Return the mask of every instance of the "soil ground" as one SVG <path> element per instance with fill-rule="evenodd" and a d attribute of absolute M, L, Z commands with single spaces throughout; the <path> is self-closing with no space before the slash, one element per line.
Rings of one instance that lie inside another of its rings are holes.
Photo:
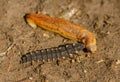
<path fill-rule="evenodd" d="M 0 55 L 0 82 L 120 82 L 120 27 L 120 0 L 0 0 Z M 83 26 L 95 34 L 97 41 L 97 46 L 98 48 L 96 53 L 92 54 L 84 53 L 83 51 L 79 52 L 79 55 L 73 60 L 77 60 L 73 63 L 70 63 L 71 59 L 61 60 L 58 62 L 47 62 L 41 65 L 40 63 L 35 63 L 32 65 L 20 64 L 20 59 L 23 54 L 33 51 L 48 48 L 55 47 L 62 44 L 70 42 L 73 42 L 70 40 L 66 40 L 65 38 L 53 33 L 47 31 L 40 28 L 33 29 L 27 24 L 25 22 L 24 18 L 23 18 L 26 13 L 40 13 L 50 15 L 48 16 L 63 18 L 70 21 Z"/>

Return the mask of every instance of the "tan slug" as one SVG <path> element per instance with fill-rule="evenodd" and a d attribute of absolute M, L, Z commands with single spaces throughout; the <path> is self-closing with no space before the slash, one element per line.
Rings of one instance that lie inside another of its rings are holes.
<path fill-rule="evenodd" d="M 83 26 L 77 25 L 66 20 L 60 18 L 56 18 L 40 14 L 26 14 L 25 17 L 26 22 L 31 26 L 34 27 L 38 26 L 46 30 L 51 31 L 55 33 L 57 33 L 63 36 L 64 37 L 68 38 L 69 39 L 75 40 L 75 41 L 83 43 L 88 51 L 93 53 L 95 52 L 97 48 L 96 43 L 96 39 L 93 33 L 84 28 Z"/>

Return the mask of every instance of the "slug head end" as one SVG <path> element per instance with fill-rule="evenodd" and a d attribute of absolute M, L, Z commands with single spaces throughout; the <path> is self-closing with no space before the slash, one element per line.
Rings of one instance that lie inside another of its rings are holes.
<path fill-rule="evenodd" d="M 88 51 L 92 53 L 95 53 L 97 49 L 97 46 L 95 45 L 91 45 L 85 48 L 87 48 L 87 52 Z"/>

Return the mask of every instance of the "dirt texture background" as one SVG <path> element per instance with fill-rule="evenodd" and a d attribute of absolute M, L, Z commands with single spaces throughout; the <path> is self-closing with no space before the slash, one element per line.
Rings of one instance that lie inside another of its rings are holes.
<path fill-rule="evenodd" d="M 0 82 L 120 82 L 120 27 L 120 0 L 0 0 L 0 55 Z M 63 18 L 70 21 L 83 26 L 88 29 L 92 32 L 95 33 L 96 39 L 97 37 L 97 45 L 98 49 L 96 53 L 92 54 L 84 53 L 82 50 L 79 55 L 75 58 L 76 62 L 72 63 L 71 63 L 69 58 L 65 60 L 62 60 L 58 62 L 54 62 L 54 61 L 49 63 L 47 62 L 41 65 L 39 63 L 35 63 L 32 65 L 21 65 L 19 61 L 22 55 L 28 52 L 57 46 L 65 43 L 72 42 L 71 40 L 66 40 L 65 38 L 58 35 L 39 28 L 34 29 L 27 24 L 25 22 L 24 18 L 23 18 L 26 13 L 40 13 L 55 17 Z"/>

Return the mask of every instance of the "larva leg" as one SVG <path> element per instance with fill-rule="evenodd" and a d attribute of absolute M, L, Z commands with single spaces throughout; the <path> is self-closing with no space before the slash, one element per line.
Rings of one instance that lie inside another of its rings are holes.
<path fill-rule="evenodd" d="M 96 40 L 94 34 L 89 31 L 82 26 L 74 24 L 68 21 L 64 20 L 60 18 L 55 18 L 40 14 L 27 14 L 25 17 L 26 22 L 33 27 L 40 26 L 40 27 L 49 31 L 51 31 L 59 34 L 66 38 L 74 40 L 78 42 L 81 42 L 85 44 L 87 50 L 93 53 L 95 52 L 97 48 L 96 45 Z"/>

